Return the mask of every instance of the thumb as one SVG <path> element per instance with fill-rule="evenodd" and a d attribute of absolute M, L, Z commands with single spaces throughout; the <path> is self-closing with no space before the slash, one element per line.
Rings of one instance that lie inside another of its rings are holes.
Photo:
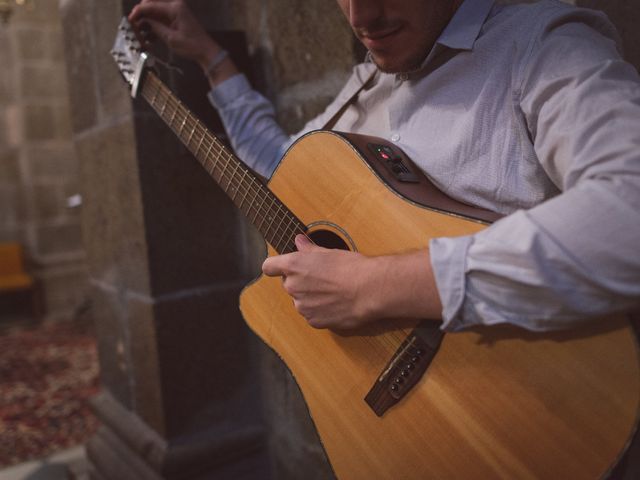
<path fill-rule="evenodd" d="M 318 247 L 305 235 L 300 234 L 295 237 L 295 244 L 297 248 L 300 252 L 310 251 Z"/>

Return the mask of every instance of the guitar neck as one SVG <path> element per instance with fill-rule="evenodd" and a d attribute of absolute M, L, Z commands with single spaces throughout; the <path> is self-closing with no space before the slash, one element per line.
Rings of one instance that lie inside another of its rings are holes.
<path fill-rule="evenodd" d="M 229 151 L 223 143 L 202 124 L 153 72 L 148 72 L 145 77 L 141 93 L 166 124 L 173 130 L 181 141 L 247 218 L 261 233 L 267 242 L 279 253 L 288 253 L 296 250 L 294 240 L 297 233 L 305 233 L 306 227 L 257 177 L 248 167 Z"/>

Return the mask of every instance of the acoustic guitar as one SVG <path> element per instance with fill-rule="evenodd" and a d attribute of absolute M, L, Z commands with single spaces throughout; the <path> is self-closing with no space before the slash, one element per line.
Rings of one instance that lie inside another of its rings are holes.
<path fill-rule="evenodd" d="M 636 430 L 640 394 L 638 344 L 629 320 L 622 315 L 590 323 L 574 331 L 538 334 L 514 327 L 498 326 L 444 335 L 435 322 L 392 319 L 379 326 L 346 335 L 313 328 L 297 313 L 279 278 L 259 277 L 241 292 L 240 307 L 248 326 L 283 359 L 298 383 L 335 474 L 340 479 L 593 479 L 606 477 L 622 455 Z M 149 67 L 153 58 L 143 52 L 124 18 L 112 54 L 133 94 L 143 96 L 213 178 L 266 239 L 268 256 L 295 251 L 294 237 L 303 232 L 319 245 L 375 255 L 396 254 L 426 247 L 431 237 L 469 235 L 486 227 L 496 216 L 455 202 L 439 192 L 396 146 L 377 138 L 327 131 L 316 131 L 301 138 L 287 152 L 267 186 L 225 147 L 170 91 Z"/>

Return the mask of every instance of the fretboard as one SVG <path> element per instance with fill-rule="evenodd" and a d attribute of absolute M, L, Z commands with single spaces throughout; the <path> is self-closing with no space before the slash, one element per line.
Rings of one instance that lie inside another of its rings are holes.
<path fill-rule="evenodd" d="M 261 233 L 267 242 L 280 254 L 295 251 L 294 237 L 299 233 L 304 233 L 306 229 L 303 223 L 270 191 L 268 187 L 218 139 L 202 124 L 153 72 L 147 72 L 142 89 L 142 95 L 170 128 L 174 131 L 181 141 L 191 152 L 234 203 Z"/>

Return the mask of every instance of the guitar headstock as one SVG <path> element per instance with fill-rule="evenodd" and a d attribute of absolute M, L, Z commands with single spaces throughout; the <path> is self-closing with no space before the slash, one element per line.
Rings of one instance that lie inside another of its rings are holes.
<path fill-rule="evenodd" d="M 115 41 L 111 53 L 119 68 L 120 72 L 131 88 L 131 96 L 136 98 L 140 85 L 141 78 L 145 68 L 151 66 L 152 58 L 147 53 L 142 51 L 142 47 L 126 17 L 123 17 L 119 25 Z"/>

